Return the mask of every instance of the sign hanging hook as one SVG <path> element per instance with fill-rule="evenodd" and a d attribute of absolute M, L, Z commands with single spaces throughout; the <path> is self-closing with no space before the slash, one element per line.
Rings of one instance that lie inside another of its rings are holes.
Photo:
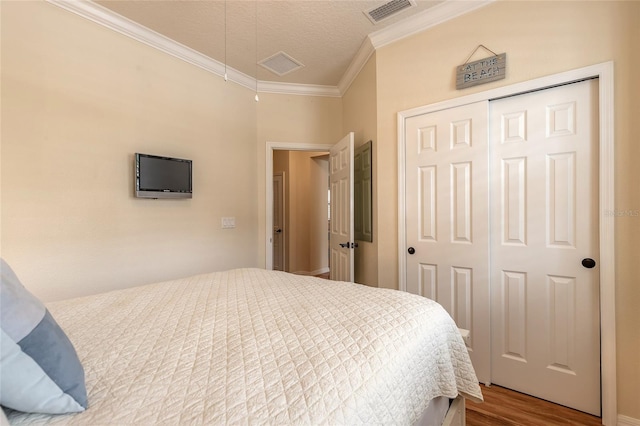
<path fill-rule="evenodd" d="M 476 53 L 478 49 L 482 48 L 489 52 L 493 54 L 493 56 L 498 56 L 498 54 L 497 54 L 490 49 L 483 45 L 484 44 L 479 44 L 472 52 L 468 57 L 464 63 L 463 65 L 466 65 L 474 54 Z"/>

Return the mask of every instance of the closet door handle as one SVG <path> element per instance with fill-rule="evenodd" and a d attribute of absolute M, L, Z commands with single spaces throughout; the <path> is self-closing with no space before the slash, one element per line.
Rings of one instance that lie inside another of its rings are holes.
<path fill-rule="evenodd" d="M 413 255 L 415 253 L 415 249 L 413 247 L 409 247 L 408 249 L 408 253 L 411 255 Z"/>
<path fill-rule="evenodd" d="M 583 267 L 590 269 L 595 267 L 596 265 L 596 261 L 590 258 L 584 258 L 581 263 Z"/>

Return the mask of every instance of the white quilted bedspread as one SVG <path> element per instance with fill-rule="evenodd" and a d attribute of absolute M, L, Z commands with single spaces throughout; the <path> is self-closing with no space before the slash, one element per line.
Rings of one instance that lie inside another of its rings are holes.
<path fill-rule="evenodd" d="M 427 299 L 406 293 L 257 269 L 242 269 L 203 275 L 49 304 L 48 308 L 74 344 L 85 369 L 89 403 L 88 411 L 74 415 L 50 416 L 10 412 L 11 423 L 132 424 L 141 425 L 162 424 L 413 424 L 433 397 L 462 395 L 477 400 L 483 398 L 464 344 L 453 321 L 440 305 Z"/>

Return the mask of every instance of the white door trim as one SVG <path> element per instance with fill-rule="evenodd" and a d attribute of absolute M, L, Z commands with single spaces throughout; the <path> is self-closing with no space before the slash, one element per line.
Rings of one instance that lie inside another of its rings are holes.
<path fill-rule="evenodd" d="M 301 151 L 329 151 L 333 144 L 319 144 L 307 143 L 285 142 L 274 142 L 266 141 L 266 167 L 265 178 L 266 186 L 265 199 L 266 207 L 265 214 L 266 218 L 265 237 L 265 269 L 273 270 L 273 247 L 272 242 L 273 220 L 273 150 Z"/>
<path fill-rule="evenodd" d="M 613 216 L 604 213 L 614 209 L 614 66 L 611 61 L 511 85 L 403 111 L 397 113 L 398 133 L 398 256 L 399 290 L 406 290 L 406 266 L 404 249 L 406 245 L 405 196 L 405 120 L 410 117 L 476 102 L 489 100 L 568 83 L 588 78 L 599 77 L 599 186 L 600 296 L 601 364 L 602 421 L 604 425 L 616 425 L 617 419 L 615 301 L 615 224 Z"/>

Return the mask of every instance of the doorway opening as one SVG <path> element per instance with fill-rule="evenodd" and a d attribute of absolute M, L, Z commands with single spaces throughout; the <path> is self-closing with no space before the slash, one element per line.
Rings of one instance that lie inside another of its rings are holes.
<path fill-rule="evenodd" d="M 304 275 L 319 275 L 329 272 L 329 252 L 327 204 L 329 165 L 329 154 L 323 151 L 304 151 L 274 150 L 273 155 L 274 178 L 273 231 L 273 269 Z"/>
<path fill-rule="evenodd" d="M 328 164 L 328 152 L 332 145 L 268 142 L 266 154 L 266 256 L 266 269 L 274 269 L 279 264 L 283 264 L 286 271 L 306 275 L 321 275 L 329 272 L 328 247 L 328 218 L 327 214 Z M 281 231 L 284 250 L 280 252 L 284 258 L 282 262 L 277 258 L 281 254 L 275 253 L 274 234 L 277 230 L 274 224 L 278 224 L 278 220 L 274 215 L 274 174 L 285 171 L 283 184 L 284 204 L 284 226 Z"/>

